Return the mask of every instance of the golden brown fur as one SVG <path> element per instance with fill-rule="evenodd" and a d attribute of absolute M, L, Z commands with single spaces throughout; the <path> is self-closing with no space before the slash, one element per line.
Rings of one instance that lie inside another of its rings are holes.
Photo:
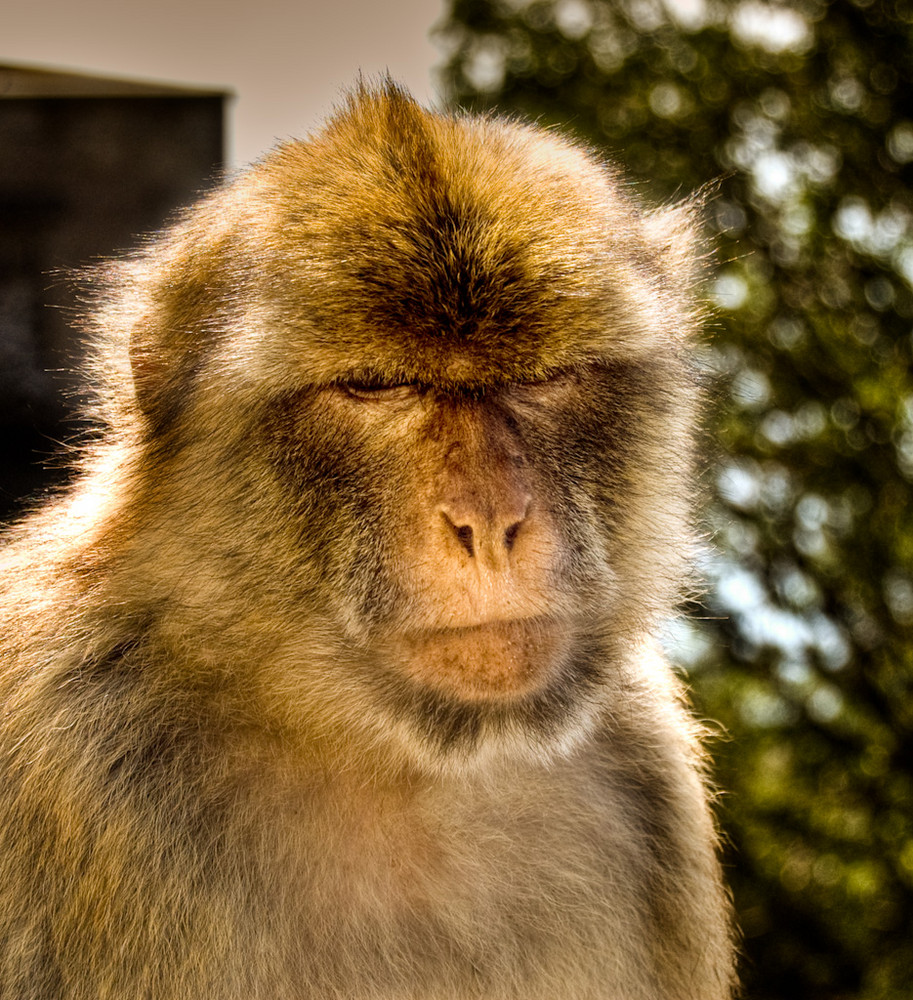
<path fill-rule="evenodd" d="M 689 555 L 691 437 L 696 399 L 686 357 L 697 322 L 689 208 L 644 214 L 605 166 L 552 134 L 498 120 L 429 115 L 390 85 L 360 90 L 319 135 L 283 147 L 198 205 L 147 249 L 109 267 L 91 319 L 103 426 L 73 490 L 11 531 L 0 566 L 2 601 L 0 775 L 0 999 L 5 1000 L 466 1000 L 726 1000 L 732 987 L 731 945 L 695 731 L 652 636 L 678 598 Z"/>

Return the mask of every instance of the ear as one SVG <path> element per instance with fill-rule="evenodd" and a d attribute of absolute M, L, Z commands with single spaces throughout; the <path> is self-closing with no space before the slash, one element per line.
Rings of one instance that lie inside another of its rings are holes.
<path fill-rule="evenodd" d="M 151 274 L 140 275 L 146 286 L 137 290 L 135 316 L 130 326 L 129 353 L 136 401 L 153 433 L 161 433 L 175 422 L 192 398 L 196 381 L 225 313 L 225 295 L 220 275 L 224 272 L 222 247 L 194 244 L 194 240 L 181 240 L 181 245 L 162 255 L 161 248 L 152 249 L 146 261 L 164 256 L 164 262 Z"/>
<path fill-rule="evenodd" d="M 165 316 L 158 314 L 140 316 L 130 333 L 129 352 L 136 401 L 150 428 L 155 434 L 162 433 L 175 422 L 182 412 L 191 393 L 198 365 L 196 359 L 198 354 L 185 331 L 170 328 Z"/>

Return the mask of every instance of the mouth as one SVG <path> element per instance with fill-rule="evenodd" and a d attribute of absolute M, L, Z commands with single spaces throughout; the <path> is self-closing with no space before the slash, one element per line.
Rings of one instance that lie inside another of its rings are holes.
<path fill-rule="evenodd" d="M 389 648 L 392 662 L 408 676 L 426 686 L 470 702 L 514 700 L 538 691 L 545 686 L 564 661 L 570 648 L 571 636 L 567 625 L 555 619 L 541 617 L 484 623 L 471 626 L 430 629 L 398 636 L 392 639 Z"/>

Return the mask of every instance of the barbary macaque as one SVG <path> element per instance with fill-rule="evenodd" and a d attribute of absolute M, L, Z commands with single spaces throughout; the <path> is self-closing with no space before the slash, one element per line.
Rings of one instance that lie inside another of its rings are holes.
<path fill-rule="evenodd" d="M 0 1000 L 726 1000 L 733 985 L 730 916 L 720 877 L 698 733 L 655 637 L 681 597 L 692 549 L 693 433 L 698 396 L 689 357 L 700 320 L 694 203 L 646 212 L 611 168 L 552 132 L 496 118 L 426 112 L 392 83 L 359 87 L 320 132 L 279 148 L 191 208 L 174 226 L 133 255 L 104 266 L 88 316 L 97 426 L 73 487 L 9 530 L 0 568 Z"/>

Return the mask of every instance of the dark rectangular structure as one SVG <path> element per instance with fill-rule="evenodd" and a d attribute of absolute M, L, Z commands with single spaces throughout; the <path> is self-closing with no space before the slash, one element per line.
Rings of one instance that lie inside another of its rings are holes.
<path fill-rule="evenodd" d="M 75 303 L 69 273 L 135 244 L 139 235 L 158 228 L 179 208 L 219 177 L 224 165 L 224 118 L 228 93 L 220 90 L 200 90 L 0 65 L 0 520 L 16 512 L 23 499 L 52 484 L 60 474 L 40 463 L 56 451 L 55 442 L 74 433 L 68 421 L 67 393 L 78 388 L 73 371 L 78 366 L 80 345 L 68 322 Z"/>

